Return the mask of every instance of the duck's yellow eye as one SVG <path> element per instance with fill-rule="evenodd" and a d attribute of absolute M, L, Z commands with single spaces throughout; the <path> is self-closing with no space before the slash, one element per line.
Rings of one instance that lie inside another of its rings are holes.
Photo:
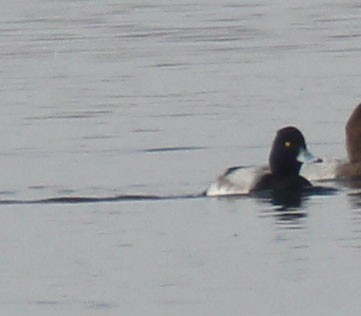
<path fill-rule="evenodd" d="M 284 143 L 285 147 L 291 147 L 291 142 L 287 141 Z"/>

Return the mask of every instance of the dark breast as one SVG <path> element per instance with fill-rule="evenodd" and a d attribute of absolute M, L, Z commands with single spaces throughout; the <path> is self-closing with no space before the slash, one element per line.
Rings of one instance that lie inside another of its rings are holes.
<path fill-rule="evenodd" d="M 260 178 L 255 185 L 251 192 L 254 192 L 266 190 L 298 190 L 303 189 L 307 187 L 312 187 L 312 184 L 306 179 L 298 175 L 286 177 L 278 177 L 274 175 L 270 174 L 266 174 Z"/>

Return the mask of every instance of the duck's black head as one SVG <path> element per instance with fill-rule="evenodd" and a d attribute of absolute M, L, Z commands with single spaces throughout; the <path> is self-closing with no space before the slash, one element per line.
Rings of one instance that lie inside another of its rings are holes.
<path fill-rule="evenodd" d="M 272 174 L 279 177 L 284 177 L 298 175 L 303 162 L 306 160 L 310 161 L 320 161 L 320 160 L 311 155 L 307 150 L 305 139 L 301 132 L 295 127 L 290 126 L 280 129 L 277 133 L 275 138 L 273 144 L 269 158 L 270 169 Z"/>

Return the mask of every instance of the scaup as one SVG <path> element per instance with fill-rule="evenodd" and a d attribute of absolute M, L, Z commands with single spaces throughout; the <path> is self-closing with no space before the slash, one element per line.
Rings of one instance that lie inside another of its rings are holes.
<path fill-rule="evenodd" d="M 250 185 L 245 186 L 243 177 L 241 174 L 245 168 L 241 167 L 234 167 L 229 169 L 212 184 L 208 188 L 205 193 L 209 196 L 232 195 L 252 193 L 268 190 L 277 191 L 284 190 L 288 191 L 297 190 L 302 190 L 306 188 L 311 188 L 312 184 L 305 178 L 299 175 L 299 172 L 303 162 L 318 162 L 322 160 L 315 158 L 307 149 L 305 139 L 301 132 L 296 128 L 292 126 L 288 126 L 279 130 L 275 137 L 269 157 L 269 168 L 262 167 L 253 172 L 253 178 Z"/>

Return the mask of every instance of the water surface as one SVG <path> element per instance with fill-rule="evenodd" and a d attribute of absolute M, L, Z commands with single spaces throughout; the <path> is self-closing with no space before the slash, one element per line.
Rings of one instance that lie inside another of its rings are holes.
<path fill-rule="evenodd" d="M 0 238 L 2 254 L 0 261 L 1 285 L 0 309 L 3 315 L 115 315 L 182 315 L 187 314 L 226 315 L 354 315 L 360 312 L 360 197 L 357 190 L 338 184 L 339 193 L 332 195 L 307 197 L 299 208 L 283 211 L 266 201 L 246 197 L 234 199 L 188 198 L 200 193 L 226 168 L 236 165 L 260 165 L 266 162 L 271 142 L 276 129 L 293 123 L 303 131 L 312 151 L 321 156 L 344 158 L 344 125 L 351 111 L 360 102 L 359 73 L 361 24 L 359 20 L 361 8 L 357 1 L 316 1 L 308 3 L 293 3 L 258 1 L 153 1 L 150 5 L 140 1 L 37 1 L 17 1 L 9 3 L 1 9 L 0 78 L 1 108 L 0 201 L 22 201 L 79 197 L 108 199 L 83 203 L 0 204 L 2 219 Z M 118 195 L 183 196 L 177 199 L 110 201 Z"/>

